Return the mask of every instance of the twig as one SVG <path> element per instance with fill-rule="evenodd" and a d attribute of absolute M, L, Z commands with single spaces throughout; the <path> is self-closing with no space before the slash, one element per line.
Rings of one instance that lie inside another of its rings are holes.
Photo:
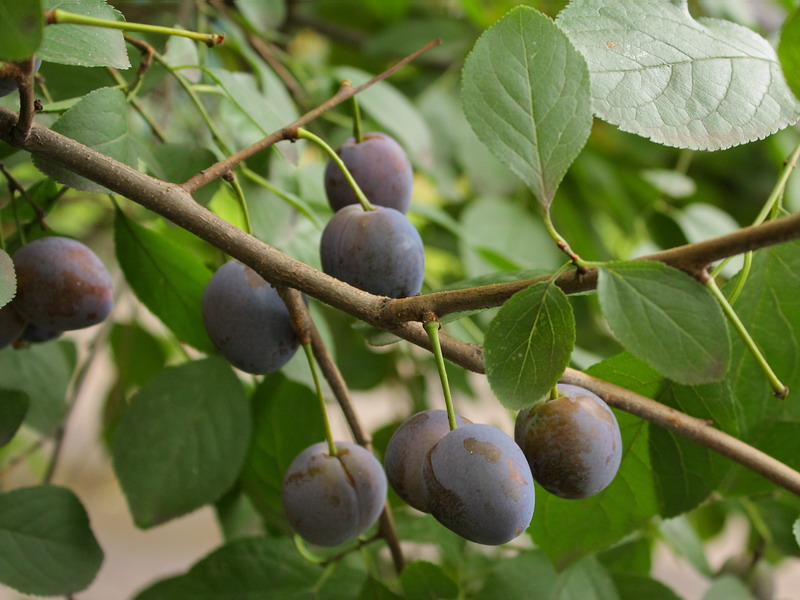
<path fill-rule="evenodd" d="M 10 173 L 3 162 L 0 162 L 0 171 L 7 180 L 11 191 L 16 190 L 23 196 L 34 211 L 43 230 L 47 231 L 49 229 L 45 221 L 45 214 L 41 207 L 36 204 L 22 184 Z"/>
<path fill-rule="evenodd" d="M 28 138 L 36 111 L 34 99 L 33 74 L 34 70 L 35 59 L 32 57 L 20 63 L 21 76 L 16 78 L 18 86 L 20 101 L 20 108 L 19 117 L 14 126 L 14 135 L 19 141 L 24 141 Z"/>

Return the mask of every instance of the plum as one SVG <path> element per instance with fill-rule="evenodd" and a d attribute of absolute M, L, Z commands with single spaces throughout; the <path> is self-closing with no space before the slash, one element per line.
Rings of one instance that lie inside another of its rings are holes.
<path fill-rule="evenodd" d="M 73 239 L 55 236 L 42 238 L 27 244 L 18 249 L 13 257 L 17 278 L 17 294 L 13 301 L 14 308 L 28 321 L 42 327 L 53 330 L 64 331 L 84 328 L 102 322 L 110 313 L 113 306 L 113 287 L 110 275 L 101 261 L 87 246 Z"/>
<path fill-rule="evenodd" d="M 0 309 L 0 348 L 4 348 L 17 340 L 22 334 L 26 326 L 26 320 L 9 304 L 7 304 Z"/>
<path fill-rule="evenodd" d="M 391 208 L 379 207 L 370 211 L 363 210 L 360 205 L 350 205 L 339 210 L 329 221 L 322 234 L 320 252 L 323 271 L 329 275 L 372 294 L 397 298 L 415 295 L 421 290 L 424 274 L 424 248 L 419 234 L 411 222 L 401 213 Z"/>
<path fill-rule="evenodd" d="M 412 507 L 428 513 L 427 500 L 422 474 L 423 463 L 429 450 L 445 435 L 451 431 L 446 410 L 427 410 L 415 414 L 404 421 L 393 434 L 387 446 L 384 458 L 384 466 L 389 483 L 398 496 Z M 457 426 L 469 424 L 469 420 L 456 415 Z"/>
<path fill-rule="evenodd" d="M 488 545 L 499 545 L 514 539 L 527 529 L 534 511 L 535 495 L 533 480 L 529 466 L 519 446 L 508 436 L 496 428 L 483 424 L 466 424 L 444 435 L 430 450 L 423 465 L 423 476 L 430 513 L 442 524 L 459 535 L 471 541 Z"/>
<path fill-rule="evenodd" d="M 10 94 L 18 89 L 18 85 L 16 79 L 12 76 L 6 76 L 4 77 L 0 77 L 0 97 L 2 97 Z M 38 71 L 41 64 L 41 60 L 37 58 L 34 64 L 34 73 Z"/>
<path fill-rule="evenodd" d="M 386 477 L 378 460 L 361 446 L 346 442 L 335 442 L 337 456 L 330 456 L 327 442 L 321 442 L 308 447 L 293 460 L 284 478 L 282 488 L 282 499 L 287 518 L 293 529 L 308 542 L 322 546 L 336 546 L 355 538 L 374 524 L 384 508 L 387 489 Z"/>
<path fill-rule="evenodd" d="M 615 477 L 621 462 L 622 443 L 619 427 L 614 414 L 604 401 L 587 389 L 574 385 L 558 384 L 559 397 L 542 401 L 518 414 L 515 426 L 515 439 L 524 452 L 536 481 L 548 491 L 562 498 L 577 499 L 590 497 L 605 489 Z"/>
<path fill-rule="evenodd" d="M 370 202 L 374 204 L 395 209 L 403 213 L 407 211 L 411 200 L 413 173 L 410 163 L 402 147 L 391 137 L 383 133 L 369 133 L 363 136 L 363 142 L 356 143 L 355 138 L 349 138 L 336 151 Z M 346 206 L 359 203 L 358 199 L 339 167 L 333 160 L 329 160 L 326 168 L 324 180 L 326 193 L 331 207 L 335 212 Z"/>
<path fill-rule="evenodd" d="M 21 335 L 21 339 L 31 343 L 43 343 L 58 338 L 64 333 L 59 330 L 42 327 L 33 323 L 28 323 Z"/>
<path fill-rule="evenodd" d="M 201 306 L 204 323 L 209 336 L 216 347 L 235 367 L 252 374 L 267 374 L 278 370 L 292 358 L 299 346 L 287 309 L 275 289 L 252 269 L 237 261 L 231 260 L 218 269 L 205 288 Z"/>

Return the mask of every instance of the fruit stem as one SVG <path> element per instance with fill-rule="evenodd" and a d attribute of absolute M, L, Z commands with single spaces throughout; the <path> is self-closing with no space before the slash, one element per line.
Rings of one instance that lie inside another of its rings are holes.
<path fill-rule="evenodd" d="M 277 187 L 242 163 L 240 163 L 240 169 L 242 174 L 251 181 L 275 195 L 286 202 L 299 212 L 309 219 L 317 228 L 322 229 L 319 221 L 315 214 L 304 204 L 300 198 L 288 192 Z"/>
<path fill-rule="evenodd" d="M 244 229 L 247 233 L 252 235 L 253 229 L 249 211 L 244 191 L 234 173 L 230 171 L 222 178 L 229 183 L 238 201 L 244 222 Z"/>
<path fill-rule="evenodd" d="M 363 135 L 361 115 L 360 106 L 356 95 L 352 96 L 353 110 L 353 130 L 355 141 L 358 145 L 363 142 Z"/>
<path fill-rule="evenodd" d="M 318 398 L 319 399 L 326 439 L 328 444 L 329 455 L 334 458 L 338 453 L 334 442 L 327 411 L 327 407 L 322 390 L 320 379 L 317 372 L 316 365 L 311 342 L 302 343 L 311 372 Z"/>
<path fill-rule="evenodd" d="M 708 288 L 720 304 L 726 316 L 740 336 L 762 370 L 765 374 L 775 394 L 778 398 L 785 398 L 788 394 L 788 388 L 781 382 L 768 363 L 748 331 L 738 316 L 728 300 L 718 286 L 714 278 L 710 277 L 705 281 L 706 288 Z"/>
<path fill-rule="evenodd" d="M 557 385 L 554 385 L 550 391 L 549 395 L 549 399 L 553 400 L 561 396 L 561 395 L 557 387 Z"/>
<path fill-rule="evenodd" d="M 72 13 L 59 9 L 44 12 L 47 24 L 66 24 L 90 26 L 129 31 L 150 33 L 184 37 L 202 42 L 211 47 L 223 43 L 224 35 L 212 33 L 203 33 L 147 24 L 103 19 Z"/>
<path fill-rule="evenodd" d="M 337 153 L 322 139 L 309 131 L 301 127 L 297 129 L 297 134 L 298 138 L 306 139 L 317 143 L 324 151 L 328 153 L 331 159 L 338 165 L 357 197 L 363 209 L 366 211 L 376 210 L 375 206 L 372 205 L 366 197 Z"/>
<path fill-rule="evenodd" d="M 457 426 L 454 408 L 450 390 L 449 383 L 439 337 L 439 324 L 438 320 L 431 320 L 424 323 L 423 326 L 429 338 L 436 362 L 444 396 L 450 430 L 455 430 Z"/>

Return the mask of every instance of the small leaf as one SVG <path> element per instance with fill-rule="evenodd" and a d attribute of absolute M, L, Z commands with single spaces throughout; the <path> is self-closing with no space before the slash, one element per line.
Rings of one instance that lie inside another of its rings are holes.
<path fill-rule="evenodd" d="M 130 166 L 137 166 L 137 157 L 128 134 L 127 113 L 127 105 L 125 95 L 121 90 L 112 88 L 101 88 L 91 92 L 85 96 L 74 106 L 63 114 L 50 128 L 72 139 Z M 83 191 L 94 192 L 107 192 L 106 188 L 74 173 L 52 161 L 35 156 L 33 161 L 41 171 L 58 182 Z"/>
<path fill-rule="evenodd" d="M 113 442 L 114 467 L 137 525 L 143 528 L 151 527 L 187 513 L 216 500 L 233 485 L 244 461 L 250 440 L 251 420 L 249 404 L 241 384 L 226 361 L 220 358 L 209 358 L 166 369 L 135 396 L 119 422 Z"/>
<path fill-rule="evenodd" d="M 0 307 L 4 306 L 13 299 L 16 293 L 16 275 L 12 259 L 4 250 L 0 250 Z"/>
<path fill-rule="evenodd" d="M 205 330 L 201 314 L 201 302 L 205 287 L 212 275 L 211 271 L 194 255 L 181 246 L 152 231 L 137 224 L 118 211 L 115 223 L 115 242 L 117 259 L 126 279 L 139 300 L 168 327 L 182 341 L 206 353 L 213 353 L 215 349 Z"/>
<path fill-rule="evenodd" d="M 49 62 L 87 67 L 109 66 L 120 69 L 128 69 L 130 65 L 122 32 L 114 29 L 77 25 L 53 25 L 45 28 L 44 40 L 37 53 L 38 57 Z M 46 10 L 60 9 L 69 12 L 109 20 L 123 20 L 121 13 L 107 4 L 104 0 L 44 0 L 44 6 Z"/>
<path fill-rule="evenodd" d="M 677 382 L 690 385 L 720 381 L 726 374 L 730 358 L 730 341 L 724 316 L 716 300 L 701 284 L 686 274 L 662 263 L 646 261 L 605 263 L 599 271 L 598 292 L 601 309 L 611 329 L 624 347 L 667 377 Z"/>
<path fill-rule="evenodd" d="M 763 138 L 796 122 L 800 116 L 800 104 L 791 94 L 774 51 L 768 41 L 743 26 L 717 19 L 692 19 L 686 0 L 575 0 L 560 13 L 557 21 L 584 56 L 589 67 L 594 110 L 599 117 L 627 131 L 666 145 L 693 149 L 718 150 Z"/>
<path fill-rule="evenodd" d="M 505 164 L 528 185 L 544 208 L 548 210 L 562 178 L 584 145 L 591 129 L 592 115 L 588 71 L 584 59 L 561 30 L 550 18 L 529 7 L 517 7 L 483 33 L 467 58 L 463 70 L 462 99 L 465 115 L 481 141 Z"/>
<path fill-rule="evenodd" d="M 90 528 L 87 513 L 77 497 L 71 491 L 61 487 L 45 485 L 36 487 L 22 488 L 0 494 L 0 582 L 26 594 L 50 596 L 71 594 L 83 590 L 92 582 L 103 561 L 103 553 Z"/>
<path fill-rule="evenodd" d="M 401 598 L 390 591 L 384 584 L 377 580 L 370 577 L 366 581 L 358 597 L 358 600 L 398 600 Z"/>
<path fill-rule="evenodd" d="M 707 558 L 703 542 L 687 518 L 684 515 L 663 521 L 660 526 L 660 532 L 666 542 L 676 553 L 684 558 L 700 573 L 708 577 L 713 575 L 712 571 Z"/>
<path fill-rule="evenodd" d="M 752 600 L 753 597 L 744 583 L 736 577 L 731 575 L 725 575 L 714 580 L 712 584 L 703 597 L 703 600 Z"/>
<path fill-rule="evenodd" d="M 585 557 L 559 574 L 554 590 L 550 596 L 550 600 L 620 600 L 614 582 L 599 562 L 595 557 Z"/>
<path fill-rule="evenodd" d="M 571 306 L 562 290 L 550 282 L 541 282 L 533 285 L 515 294 L 503 305 L 486 332 L 485 343 L 486 374 L 493 391 L 504 406 L 513 409 L 520 409 L 532 405 L 544 397 L 556 383 L 568 365 L 575 339 L 575 324 Z"/>
<path fill-rule="evenodd" d="M 780 59 L 784 75 L 789 86 L 797 98 L 800 98 L 800 8 L 798 6 L 784 22 L 778 46 L 778 55 Z"/>
<path fill-rule="evenodd" d="M 620 600 L 641 600 L 645 598 L 648 600 L 681 600 L 679 596 L 672 590 L 664 584 L 650 577 L 643 575 L 624 573 L 613 573 L 612 577 L 618 592 Z"/>
<path fill-rule="evenodd" d="M 26 393 L 16 390 L 0 390 L 0 448 L 10 442 L 23 422 L 27 413 L 30 401 Z"/>
<path fill-rule="evenodd" d="M 473 600 L 494 600 L 498 598 L 505 600 L 528 600 L 532 598 L 549 598 L 557 578 L 557 573 L 545 554 L 539 551 L 524 551 L 513 557 L 509 557 L 495 563 L 495 567 L 484 580 L 482 589 Z"/>
<path fill-rule="evenodd" d="M 20 61 L 31 57 L 42 42 L 44 24 L 41 0 L 0 0 L 0 60 L 11 61 Z"/>
<path fill-rule="evenodd" d="M 439 565 L 425 561 L 417 561 L 407 564 L 400 576 L 400 583 L 407 600 L 428 600 L 451 599 L 456 598 L 459 592 L 457 584 L 444 571 Z"/>
<path fill-rule="evenodd" d="M 793 526 L 793 533 L 798 546 L 800 546 L 800 518 L 798 518 L 795 522 Z"/>
<path fill-rule="evenodd" d="M 136 322 L 130 323 L 114 323 L 109 337 L 119 379 L 125 388 L 140 387 L 150 382 L 165 366 L 167 359 L 166 351 L 158 339 Z"/>

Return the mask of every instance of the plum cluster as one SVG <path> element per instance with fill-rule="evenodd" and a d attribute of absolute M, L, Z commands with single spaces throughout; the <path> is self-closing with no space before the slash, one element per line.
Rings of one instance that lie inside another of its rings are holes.
<path fill-rule="evenodd" d="M 252 269 L 237 261 L 231 259 L 218 269 L 209 281 L 205 289 L 201 305 L 201 310 L 206 330 L 214 345 L 227 360 L 236 367 L 251 374 L 267 374 L 278 370 L 292 358 L 299 346 L 287 308 L 275 289 Z"/>
<path fill-rule="evenodd" d="M 529 525 L 534 511 L 535 495 L 531 470 L 520 448 L 509 436 L 489 425 L 472 423 L 462 418 L 457 418 L 457 428 L 450 431 L 446 411 L 430 410 L 413 415 L 398 428 L 390 440 L 384 462 L 390 485 L 403 500 L 421 511 L 431 513 L 440 523 L 468 540 L 487 545 L 503 544 L 519 536 Z"/>
<path fill-rule="evenodd" d="M 85 328 L 101 322 L 109 315 L 113 307 L 113 285 L 109 274 L 102 262 L 92 250 L 78 241 L 63 237 L 54 236 L 40 239 L 21 246 L 12 256 L 17 280 L 17 292 L 12 302 L 0 309 L 0 347 L 4 347 L 20 339 L 36 343 L 55 338 L 65 331 Z"/>
<path fill-rule="evenodd" d="M 578 499 L 590 497 L 605 489 L 615 477 L 621 462 L 622 444 L 620 430 L 614 414 L 605 402 L 595 394 L 579 386 L 564 384 L 558 384 L 558 398 L 542 401 L 518 414 L 515 425 L 515 439 L 526 457 L 536 481 L 548 491 L 560 497 L 571 499 Z"/>
<path fill-rule="evenodd" d="M 348 140 L 336 151 L 366 196 L 375 206 L 375 210 L 364 210 L 335 162 L 330 160 L 326 169 L 325 186 L 329 202 L 335 213 L 324 230 L 321 241 L 320 252 L 323 271 L 329 275 L 372 294 L 397 298 L 415 295 L 421 290 L 424 273 L 424 250 L 422 241 L 416 229 L 404 214 L 410 203 L 413 175 L 409 161 L 400 145 L 389 136 L 381 133 L 369 133 L 359 144 L 353 139 Z"/>

